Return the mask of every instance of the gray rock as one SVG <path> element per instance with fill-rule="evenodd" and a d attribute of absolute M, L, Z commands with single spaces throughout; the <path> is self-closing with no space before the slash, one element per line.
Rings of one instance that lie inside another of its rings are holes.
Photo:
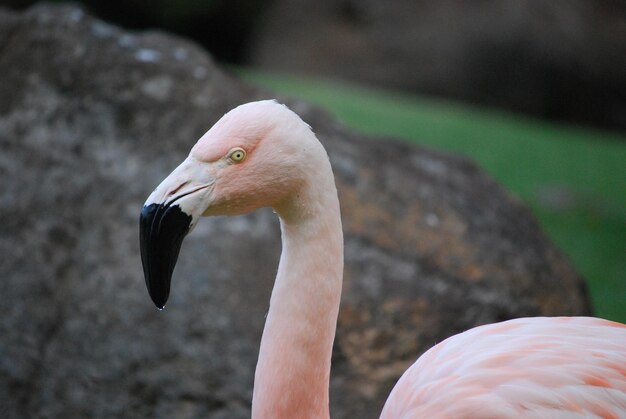
<path fill-rule="evenodd" d="M 183 159 L 198 137 L 232 106 L 270 95 L 225 73 L 195 44 L 159 32 L 131 33 L 98 21 L 74 7 L 38 6 L 20 14 L 0 11 L 0 279 L 0 418 L 113 417 L 248 418 L 257 351 L 280 249 L 277 219 L 268 209 L 245 217 L 204 219 L 183 245 L 166 311 L 156 312 L 145 289 L 138 248 L 138 213 L 149 192 Z M 397 376 L 425 349 L 444 338 L 475 325 L 525 315 L 587 314 L 590 310 L 583 281 L 539 229 L 528 210 L 467 159 L 390 140 L 372 139 L 348 130 L 320 110 L 295 99 L 283 99 L 312 126 L 330 153 L 340 191 L 346 236 L 346 280 L 334 356 L 331 395 L 333 417 L 376 417 Z"/>
<path fill-rule="evenodd" d="M 257 36 L 251 37 L 251 63 L 273 70 L 337 77 L 407 91 L 448 97 L 530 113 L 539 116 L 626 130 L 626 7 L 624 2 L 600 2 L 592 0 L 562 0 L 539 2 L 531 0 L 484 1 L 428 0 L 329 0 L 322 2 L 299 0 L 278 0 L 273 3 L 259 27 Z"/>

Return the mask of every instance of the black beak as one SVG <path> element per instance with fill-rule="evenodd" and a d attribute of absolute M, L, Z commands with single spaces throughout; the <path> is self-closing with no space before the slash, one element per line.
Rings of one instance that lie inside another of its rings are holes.
<path fill-rule="evenodd" d="M 142 208 L 140 219 L 140 240 L 141 256 L 146 285 L 150 296 L 156 306 L 160 309 L 164 307 L 169 296 L 171 279 L 183 240 L 188 232 L 193 218 L 182 211 L 179 205 L 170 205 L 153 203 Z"/>

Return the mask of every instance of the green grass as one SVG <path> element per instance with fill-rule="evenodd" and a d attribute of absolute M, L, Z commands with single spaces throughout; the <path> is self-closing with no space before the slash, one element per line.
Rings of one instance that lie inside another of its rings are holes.
<path fill-rule="evenodd" d="M 302 98 L 325 108 L 345 123 L 363 132 L 399 137 L 416 143 L 445 149 L 470 156 L 511 191 L 516 194 L 531 207 L 545 230 L 553 240 L 569 257 L 577 269 L 588 281 L 596 315 L 626 323 L 626 135 L 546 122 L 526 117 L 418 96 L 406 96 L 318 80 L 264 74 L 249 70 L 237 70 L 248 80 L 278 92 Z M 551 190 L 558 190 L 564 197 L 557 205 L 550 205 L 543 196 L 549 195 Z"/>

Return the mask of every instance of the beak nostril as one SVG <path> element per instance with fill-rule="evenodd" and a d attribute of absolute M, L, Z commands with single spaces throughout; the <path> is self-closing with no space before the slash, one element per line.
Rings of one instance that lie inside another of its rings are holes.
<path fill-rule="evenodd" d="M 164 203 L 166 207 L 171 206 L 175 202 L 184 197 L 194 193 L 200 190 L 205 189 L 211 185 L 209 182 L 209 184 L 201 185 L 192 189 L 176 195 L 175 194 L 180 191 L 180 190 L 191 182 L 187 181 L 170 192 L 165 197 L 170 199 Z"/>
<path fill-rule="evenodd" d="M 190 182 L 188 181 L 186 181 L 184 182 L 174 189 L 167 193 L 167 196 L 170 197 L 177 193 L 179 191 L 186 185 Z"/>

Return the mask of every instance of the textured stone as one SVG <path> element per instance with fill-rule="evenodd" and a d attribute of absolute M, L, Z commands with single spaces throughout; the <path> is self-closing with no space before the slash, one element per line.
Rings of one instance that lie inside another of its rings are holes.
<path fill-rule="evenodd" d="M 190 42 L 157 32 L 130 33 L 97 20 L 72 7 L 37 6 L 21 14 L 0 12 L 0 279 L 0 416 L 4 418 L 109 417 L 249 418 L 254 370 L 263 323 L 280 250 L 278 222 L 269 209 L 244 217 L 203 219 L 183 245 L 173 281 L 169 305 L 163 313 L 155 310 L 144 287 L 138 244 L 138 216 L 142 204 L 154 187 L 183 159 L 198 137 L 232 106 L 272 95 L 243 83 L 219 69 L 207 54 Z M 542 233 L 528 210 L 467 159 L 386 139 L 373 139 L 350 131 L 318 109 L 295 99 L 283 99 L 311 125 L 328 150 L 337 176 L 346 236 L 345 286 L 333 362 L 331 401 L 334 418 L 377 417 L 386 395 L 400 373 L 426 348 L 450 335 L 478 324 L 526 315 L 585 314 L 590 311 L 583 281 Z"/>

